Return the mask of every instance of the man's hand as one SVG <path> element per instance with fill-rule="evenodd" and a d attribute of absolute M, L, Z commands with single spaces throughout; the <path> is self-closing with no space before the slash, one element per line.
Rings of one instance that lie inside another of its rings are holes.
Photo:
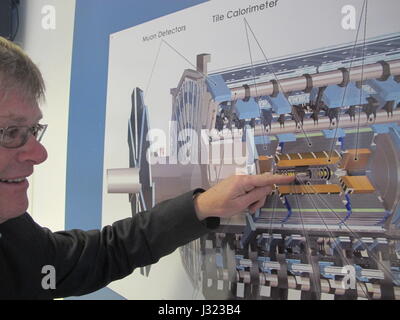
<path fill-rule="evenodd" d="M 289 184 L 296 178 L 292 176 L 276 175 L 266 174 L 259 175 L 239 175 L 233 176 L 222 181 L 205 192 L 200 194 L 196 197 L 194 202 L 197 215 L 200 220 L 213 216 L 218 217 L 227 218 L 237 214 L 243 212 L 247 209 L 251 212 L 254 212 L 263 206 L 267 197 L 271 192 L 274 184 Z"/>

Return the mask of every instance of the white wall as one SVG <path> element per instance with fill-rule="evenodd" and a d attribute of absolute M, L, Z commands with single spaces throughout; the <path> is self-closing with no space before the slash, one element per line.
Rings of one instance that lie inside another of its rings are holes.
<path fill-rule="evenodd" d="M 38 66 L 42 72 L 47 89 L 45 104 L 41 106 L 44 117 L 42 122 L 50 125 L 43 139 L 43 144 L 47 149 L 49 156 L 47 161 L 35 169 L 35 174 L 31 177 L 29 194 L 30 202 L 29 212 L 38 223 L 55 231 L 64 229 L 65 223 L 65 204 L 67 145 L 68 116 L 73 35 L 75 4 L 75 0 L 21 0 L 19 13 L 20 19 L 20 25 L 18 34 L 15 40 L 27 53 Z M 50 9 L 54 8 L 55 18 L 55 29 L 45 29 L 51 25 L 49 18 Z"/>

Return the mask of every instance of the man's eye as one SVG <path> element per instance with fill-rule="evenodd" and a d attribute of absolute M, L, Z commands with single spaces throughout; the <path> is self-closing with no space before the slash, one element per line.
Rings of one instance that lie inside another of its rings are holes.
<path fill-rule="evenodd" d="M 19 136 L 20 130 L 20 129 L 16 127 L 14 128 L 8 128 L 8 129 L 5 133 L 5 138 L 12 139 L 13 139 Z"/>

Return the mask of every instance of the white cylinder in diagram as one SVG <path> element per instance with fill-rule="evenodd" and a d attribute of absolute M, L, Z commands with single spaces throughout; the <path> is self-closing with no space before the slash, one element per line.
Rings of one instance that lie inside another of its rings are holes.
<path fill-rule="evenodd" d="M 124 169 L 111 169 L 107 170 L 107 181 L 108 193 L 137 193 L 141 191 L 141 185 L 139 179 L 139 168 L 128 168 Z"/>

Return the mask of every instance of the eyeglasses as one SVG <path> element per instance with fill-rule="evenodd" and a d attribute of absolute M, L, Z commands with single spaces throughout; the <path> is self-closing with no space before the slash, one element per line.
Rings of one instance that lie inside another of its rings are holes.
<path fill-rule="evenodd" d="M 23 146 L 28 140 L 30 135 L 34 136 L 38 142 L 40 142 L 47 128 L 48 124 L 37 124 L 33 126 L 12 126 L 5 128 L 0 128 L 0 146 L 5 148 L 12 149 L 18 148 Z"/>

